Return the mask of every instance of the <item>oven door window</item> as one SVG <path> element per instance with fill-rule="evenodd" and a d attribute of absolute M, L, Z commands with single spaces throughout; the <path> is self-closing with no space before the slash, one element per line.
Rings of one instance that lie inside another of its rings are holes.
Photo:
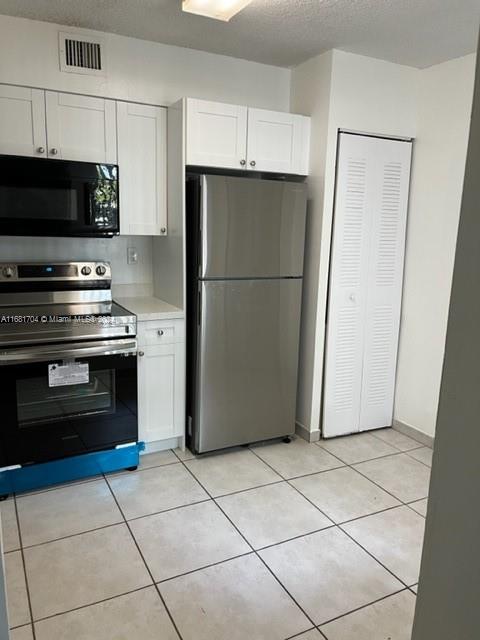
<path fill-rule="evenodd" d="M 21 379 L 16 381 L 16 389 L 18 424 L 19 428 L 44 425 L 48 423 L 57 422 L 88 416 L 98 416 L 115 413 L 115 370 L 110 369 L 90 372 L 88 383 L 51 387 L 49 386 L 47 377 L 43 376 Z"/>
<path fill-rule="evenodd" d="M 78 384 L 65 384 L 58 386 L 51 386 L 52 379 L 48 369 L 53 365 L 71 364 L 63 361 L 35 362 L 0 366 L 0 387 L 2 391 L 2 405 L 0 439 L 0 466 L 32 464 L 92 451 L 109 450 L 118 445 L 138 441 L 137 418 L 137 360 L 135 356 L 124 356 L 119 354 L 83 357 L 77 362 L 88 365 L 88 381 L 80 376 Z"/>

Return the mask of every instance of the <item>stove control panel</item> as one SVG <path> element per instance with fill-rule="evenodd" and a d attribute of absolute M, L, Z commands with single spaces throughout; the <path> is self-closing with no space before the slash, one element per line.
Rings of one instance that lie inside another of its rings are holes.
<path fill-rule="evenodd" d="M 1 273 L 2 279 L 6 279 L 6 280 L 14 278 L 16 278 L 17 274 L 16 269 L 14 265 L 7 265 L 2 267 Z"/>
<path fill-rule="evenodd" d="M 111 280 L 111 268 L 109 262 L 69 262 L 66 263 L 0 263 L 0 282 L 15 281 L 62 281 L 79 282 L 87 280 L 90 281 Z"/>

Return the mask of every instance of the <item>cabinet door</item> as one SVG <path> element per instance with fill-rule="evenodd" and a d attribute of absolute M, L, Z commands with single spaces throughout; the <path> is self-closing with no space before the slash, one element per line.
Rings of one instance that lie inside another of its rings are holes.
<path fill-rule="evenodd" d="M 46 157 L 45 94 L 43 90 L 39 90 L 5 85 L 0 85 L 0 154 Z"/>
<path fill-rule="evenodd" d="M 309 141 L 310 121 L 308 117 L 293 114 L 250 108 L 248 112 L 248 134 L 247 151 L 248 169 L 262 171 L 306 175 L 308 171 Z"/>
<path fill-rule="evenodd" d="M 48 155 L 52 158 L 101 163 L 117 163 L 116 146 L 116 124 L 115 101 L 86 96 L 46 91 L 46 108 Z"/>
<path fill-rule="evenodd" d="M 166 108 L 122 102 L 117 102 L 119 179 L 120 191 L 120 228 L 123 235 L 165 235 L 167 231 L 167 220 L 166 149 Z"/>
<path fill-rule="evenodd" d="M 138 357 L 138 395 L 139 441 L 150 442 L 184 435 L 185 419 L 184 409 L 185 403 L 185 343 L 173 343 L 164 345 L 140 347 L 140 353 L 145 354 Z"/>
<path fill-rule="evenodd" d="M 247 107 L 192 99 L 186 99 L 186 165 L 208 166 L 235 169 L 240 169 L 246 167 Z"/>

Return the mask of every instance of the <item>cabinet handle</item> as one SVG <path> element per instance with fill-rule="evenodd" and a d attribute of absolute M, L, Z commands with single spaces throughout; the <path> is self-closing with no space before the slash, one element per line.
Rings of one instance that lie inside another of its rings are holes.
<path fill-rule="evenodd" d="M 52 156 L 53 155 L 57 155 L 58 153 L 58 149 L 54 148 L 51 148 L 50 152 Z"/>
<path fill-rule="evenodd" d="M 241 159 L 240 161 L 240 165 L 243 166 L 247 165 L 246 164 L 246 160 L 245 159 Z"/>
<path fill-rule="evenodd" d="M 161 234 L 165 234 L 166 232 L 166 228 L 164 227 L 163 226 L 160 230 Z"/>
<path fill-rule="evenodd" d="M 250 163 L 251 166 L 254 167 L 256 166 L 256 161 L 252 160 Z"/>
<path fill-rule="evenodd" d="M 37 152 L 41 154 L 43 154 L 45 152 L 45 148 L 42 146 L 41 146 L 37 148 Z"/>
<path fill-rule="evenodd" d="M 164 335 L 164 331 L 159 329 L 157 332 L 157 335 L 160 337 Z"/>
<path fill-rule="evenodd" d="M 138 354 L 141 358 L 142 357 L 145 355 L 144 352 L 145 351 L 139 351 Z"/>

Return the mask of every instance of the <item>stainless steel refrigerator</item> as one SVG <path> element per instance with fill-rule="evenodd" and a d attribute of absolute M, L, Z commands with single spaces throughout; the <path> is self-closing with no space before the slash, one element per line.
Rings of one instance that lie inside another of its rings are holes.
<path fill-rule="evenodd" d="M 198 453 L 294 434 L 306 211 L 306 187 L 304 183 L 217 175 L 195 175 L 187 179 L 187 310 L 188 324 L 187 347 L 187 429 L 190 447 Z"/>

